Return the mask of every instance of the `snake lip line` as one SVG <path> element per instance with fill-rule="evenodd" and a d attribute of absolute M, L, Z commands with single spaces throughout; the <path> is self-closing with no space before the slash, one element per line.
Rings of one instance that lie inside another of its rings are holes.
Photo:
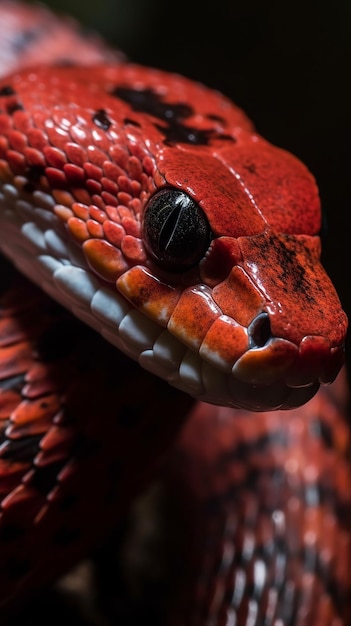
<path fill-rule="evenodd" d="M 14 186 L 6 184 L 0 190 L 0 223 L 2 235 L 0 246 L 5 255 L 10 258 L 19 269 L 52 297 L 73 312 L 76 316 L 99 332 L 104 338 L 142 365 L 146 369 L 166 380 L 174 386 L 203 401 L 254 410 L 273 410 L 279 408 L 291 408 L 307 401 L 316 393 L 320 383 L 333 378 L 333 367 L 336 375 L 342 360 L 342 348 L 328 348 L 320 337 L 305 337 L 299 347 L 283 339 L 271 337 L 267 313 L 260 313 L 250 324 L 248 330 L 251 346 L 235 363 L 230 371 L 222 371 L 216 363 L 215 355 L 200 354 L 188 348 L 179 339 L 137 310 L 122 296 L 109 286 L 102 284 L 98 277 L 91 271 L 80 248 L 68 238 L 64 227 L 53 213 L 46 208 L 54 201 L 40 192 L 35 199 L 42 207 L 34 207 L 22 199 Z M 324 359 L 330 363 L 330 351 L 333 352 L 332 366 L 325 373 L 323 363 Z M 305 354 L 311 347 L 311 358 L 306 361 Z"/>

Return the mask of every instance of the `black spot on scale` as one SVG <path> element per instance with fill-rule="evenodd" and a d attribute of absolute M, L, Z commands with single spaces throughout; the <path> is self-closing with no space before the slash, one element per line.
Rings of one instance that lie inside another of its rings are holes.
<path fill-rule="evenodd" d="M 318 440 L 323 442 L 324 446 L 328 449 L 333 449 L 335 444 L 334 443 L 334 439 L 332 430 L 329 425 L 324 421 L 322 421 L 317 417 L 309 423 L 309 430 L 312 436 Z"/>
<path fill-rule="evenodd" d="M 92 118 L 93 123 L 98 127 L 106 131 L 109 129 L 112 123 L 108 117 L 105 110 L 103 109 L 98 109 L 94 114 Z"/>
<path fill-rule="evenodd" d="M 129 87 L 116 87 L 110 94 L 119 98 L 130 105 L 133 111 L 144 113 L 152 116 L 162 121 L 163 125 L 155 124 L 155 126 L 164 136 L 164 141 L 165 145 L 173 145 L 176 143 L 182 143 L 194 145 L 209 145 L 213 140 L 217 139 L 232 141 L 236 141 L 233 137 L 229 135 L 219 133 L 216 129 L 200 129 L 194 126 L 187 125 L 183 122 L 195 114 L 194 109 L 189 105 L 185 103 L 174 103 L 164 102 L 159 94 L 150 89 L 133 89 Z"/>
<path fill-rule="evenodd" d="M 209 120 L 214 121 L 221 122 L 219 123 L 225 124 L 225 120 L 223 117 L 216 114 L 207 114 L 206 116 Z"/>
<path fill-rule="evenodd" d="M 136 127 L 140 127 L 140 124 L 136 121 L 130 118 L 125 118 L 123 121 L 125 125 L 131 125 Z"/>
<path fill-rule="evenodd" d="M 7 85 L 1 88 L 0 89 L 0 97 L 5 97 L 15 95 L 16 93 L 14 89 L 11 85 Z"/>
<path fill-rule="evenodd" d="M 23 190 L 27 193 L 33 193 L 36 189 L 41 177 L 45 174 L 45 167 L 40 165 L 32 165 L 27 169 L 26 174 L 28 180 L 23 187 Z"/>
<path fill-rule="evenodd" d="M 6 110 L 9 115 L 13 115 L 16 111 L 20 111 L 24 110 L 24 109 L 23 105 L 19 102 L 14 102 L 6 105 Z"/>

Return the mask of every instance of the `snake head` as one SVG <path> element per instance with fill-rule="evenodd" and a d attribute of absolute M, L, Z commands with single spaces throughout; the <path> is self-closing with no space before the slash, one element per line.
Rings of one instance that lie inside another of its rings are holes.
<path fill-rule="evenodd" d="M 303 164 L 290 154 L 272 146 L 256 135 L 242 131 L 235 146 L 215 150 L 211 155 L 185 149 L 165 149 L 159 157 L 158 166 L 165 180 L 165 186 L 156 192 L 146 205 L 143 221 L 143 233 L 148 259 L 144 267 L 135 267 L 117 280 L 117 286 L 130 301 L 165 328 L 161 346 L 154 344 L 155 358 L 166 370 L 173 350 L 164 348 L 169 336 L 171 347 L 175 338 L 188 349 L 185 373 L 174 382 L 182 388 L 193 385 L 195 394 L 210 401 L 238 405 L 250 409 L 289 408 L 309 400 L 321 384 L 333 381 L 342 365 L 347 321 L 336 292 L 320 261 L 321 246 L 319 235 L 321 215 L 318 191 L 313 177 Z"/>
<path fill-rule="evenodd" d="M 196 398 L 216 404 L 262 410 L 294 407 L 309 400 L 321 384 L 333 381 L 342 364 L 347 321 L 337 295 L 320 262 L 320 203 L 315 180 L 302 163 L 286 152 L 274 147 L 255 133 L 251 123 L 239 109 L 220 94 L 180 77 L 124 63 L 92 67 L 42 67 L 8 76 L 0 84 L 0 203 L 1 249 L 34 281 L 141 365 Z M 40 98 L 32 87 L 40 84 Z"/>

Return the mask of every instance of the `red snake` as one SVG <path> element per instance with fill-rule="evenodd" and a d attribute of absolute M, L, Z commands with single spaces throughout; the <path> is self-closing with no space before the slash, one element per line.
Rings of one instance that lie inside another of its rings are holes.
<path fill-rule="evenodd" d="M 56 18 L 44 9 L 0 2 L 0 249 L 22 272 L 75 316 L 66 312 L 3 261 L 0 307 L 0 414 L 2 422 L 0 457 L 0 605 L 5 617 L 22 600 L 69 569 L 121 518 L 136 495 L 159 474 L 182 520 L 185 535 L 179 576 L 167 597 L 165 622 L 175 625 L 347 625 L 350 618 L 350 461 L 345 389 L 342 377 L 329 387 L 342 365 L 347 322 L 337 295 L 320 262 L 320 203 L 314 178 L 299 160 L 260 137 L 242 111 L 220 94 L 181 77 L 131 64 L 97 39 L 84 39 L 71 21 Z M 77 316 L 95 330 L 79 324 Z"/>

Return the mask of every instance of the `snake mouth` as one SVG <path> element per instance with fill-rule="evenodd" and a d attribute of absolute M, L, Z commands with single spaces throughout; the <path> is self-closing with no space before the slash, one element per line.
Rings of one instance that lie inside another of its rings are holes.
<path fill-rule="evenodd" d="M 255 410 L 284 408 L 288 409 L 301 405 L 313 397 L 320 385 L 332 382 L 336 377 L 341 368 L 344 358 L 344 346 L 331 346 L 327 339 L 321 336 L 311 335 L 306 335 L 298 345 L 286 339 L 276 337 L 272 335 L 268 313 L 262 312 L 255 317 L 248 327 L 249 348 L 235 363 L 232 368 L 232 379 L 230 386 L 232 396 L 245 408 Z"/>
<path fill-rule="evenodd" d="M 315 381 L 324 384 L 332 382 L 336 377 L 343 363 L 344 351 L 344 345 L 332 346 L 326 337 L 315 335 L 305 335 L 298 345 L 287 339 L 275 337 L 271 331 L 269 316 L 265 311 L 255 317 L 248 327 L 249 350 L 238 359 L 232 369 L 234 375 L 246 382 L 270 383 L 282 377 L 288 386 L 296 388 L 310 386 Z"/>

